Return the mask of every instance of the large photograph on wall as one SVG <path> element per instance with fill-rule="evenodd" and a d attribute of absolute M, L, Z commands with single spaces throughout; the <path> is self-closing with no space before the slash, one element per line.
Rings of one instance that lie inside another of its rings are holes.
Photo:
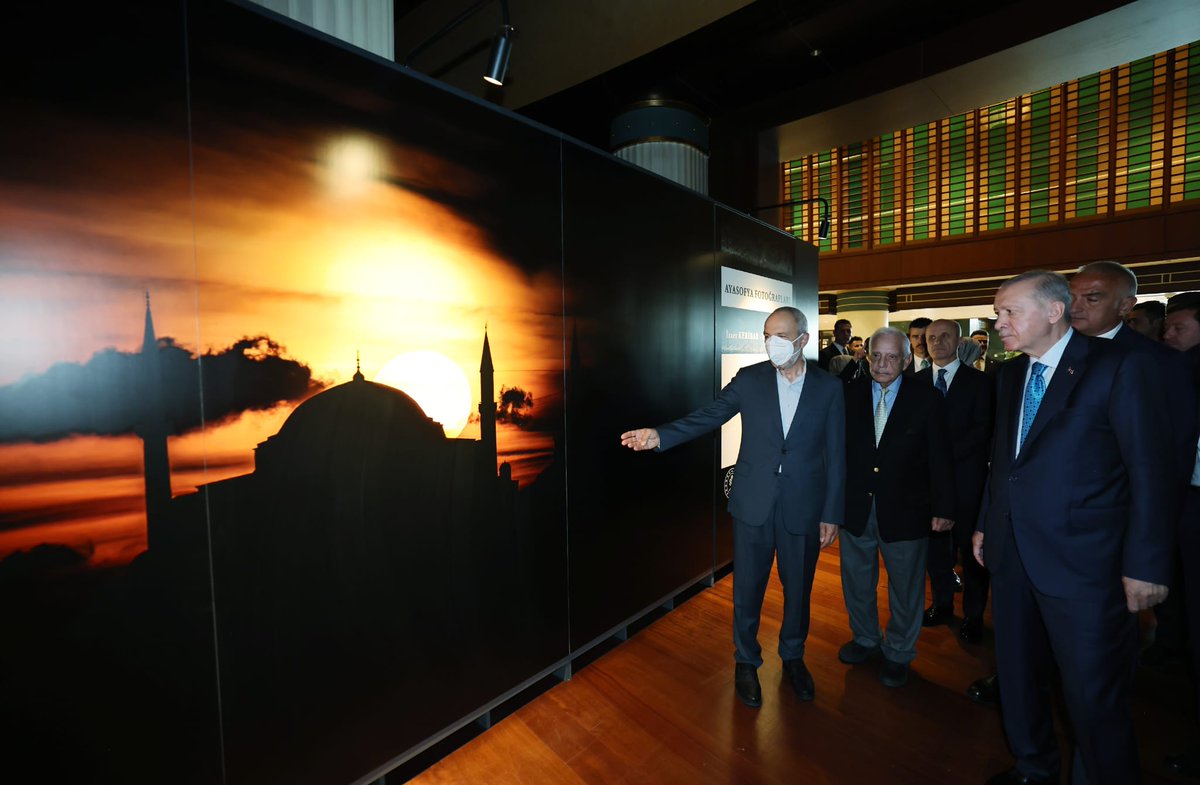
<path fill-rule="evenodd" d="M 222 466 L 199 493 L 175 500 L 186 520 L 210 520 L 228 782 L 345 782 L 406 751 L 567 654 L 564 477 L 556 450 L 563 431 L 563 338 L 558 140 L 365 58 L 235 7 L 207 3 L 195 5 L 189 21 L 200 336 L 206 346 L 252 336 L 255 351 L 271 356 L 279 347 L 312 369 L 314 391 L 297 406 L 281 405 L 208 430 L 208 455 Z"/>
<path fill-rule="evenodd" d="M 37 771 L 45 781 L 352 783 L 567 655 L 564 493 L 562 288 L 558 140 L 252 9 L 215 1 L 143 15 L 140 29 L 79 15 L 65 20 L 74 41 L 59 61 L 14 40 L 6 55 L 30 83 L 5 98 L 0 186 L 0 317 L 10 326 L 0 356 L 0 605 L 10 625 L 0 655 L 0 711 L 8 771 Z"/>

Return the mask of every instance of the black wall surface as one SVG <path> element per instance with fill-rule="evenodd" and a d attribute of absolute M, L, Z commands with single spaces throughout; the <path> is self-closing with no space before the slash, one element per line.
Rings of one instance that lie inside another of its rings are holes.
<path fill-rule="evenodd" d="M 621 431 L 668 421 L 710 401 L 720 382 L 719 270 L 723 265 L 793 283 L 798 305 L 816 319 L 816 251 L 699 195 L 250 7 L 204 0 L 136 6 L 128 20 L 79 8 L 67 16 L 30 4 L 0 34 L 4 73 L 19 75 L 0 98 L 0 309 L 21 315 L 18 334 L 0 354 L 0 612 L 7 626 L 0 650 L 0 744 L 6 772 L 36 772 L 38 781 L 109 783 L 351 783 L 396 761 L 513 689 L 556 666 L 636 614 L 730 560 L 715 434 L 662 454 L 636 454 L 619 446 Z M 449 434 L 410 396 L 370 376 L 399 346 L 441 351 L 463 366 L 479 408 L 461 437 Z M 330 182 L 328 139 L 380 156 L 348 181 Z M 27 31 L 53 28 L 60 43 L 50 49 Z M 737 316 L 758 330 L 765 313 Z"/>

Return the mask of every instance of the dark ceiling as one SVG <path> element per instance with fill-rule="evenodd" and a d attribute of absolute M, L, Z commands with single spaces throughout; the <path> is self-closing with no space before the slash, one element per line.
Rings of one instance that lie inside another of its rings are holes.
<path fill-rule="evenodd" d="M 827 0 L 758 0 L 710 25 L 610 71 L 519 109 L 521 113 L 598 147 L 607 148 L 609 121 L 631 102 L 653 97 L 688 102 L 718 125 L 753 132 L 777 126 L 968 63 L 1122 6 L 1128 2 L 1061 2 L 1057 0 L 957 0 Z"/>

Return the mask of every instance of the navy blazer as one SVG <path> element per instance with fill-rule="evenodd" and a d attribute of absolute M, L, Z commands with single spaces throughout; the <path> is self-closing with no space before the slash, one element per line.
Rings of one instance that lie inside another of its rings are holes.
<path fill-rule="evenodd" d="M 1025 569 L 1036 590 L 1051 596 L 1074 599 L 1095 599 L 1111 595 L 1123 576 L 1166 585 L 1172 572 L 1173 524 L 1168 515 L 1173 488 L 1173 451 L 1163 449 L 1158 436 L 1171 426 L 1156 389 L 1153 362 L 1146 354 L 1128 351 L 1111 341 L 1074 333 L 1047 388 L 1019 456 L 1013 457 L 1029 359 L 1024 355 L 1004 363 L 997 374 L 997 408 L 990 475 L 976 530 L 984 532 L 984 560 L 993 573 L 999 569 L 1010 537 L 1014 539 Z"/>
<path fill-rule="evenodd" d="M 875 504 L 880 539 L 886 542 L 918 539 L 931 533 L 931 520 L 934 516 L 955 519 L 955 478 L 951 442 L 946 428 L 943 396 L 930 385 L 909 376 L 902 381 L 878 446 L 875 442 L 871 378 L 845 384 L 847 472 L 846 530 L 859 537 L 866 529 L 871 505 Z"/>
<path fill-rule="evenodd" d="M 781 420 L 776 368 L 766 361 L 740 369 L 710 405 L 657 429 L 662 451 L 713 430 L 740 412 L 742 436 L 728 507 L 731 516 L 750 525 L 759 526 L 769 523 L 777 495 L 783 507 L 785 529 L 793 534 L 817 534 L 821 522 L 841 525 L 843 518 L 845 471 L 842 383 L 810 362 L 806 365 L 805 380 L 795 415 L 785 440 Z"/>
<path fill-rule="evenodd" d="M 961 363 L 945 398 L 945 416 L 955 464 L 955 514 L 951 517 L 956 521 L 955 530 L 959 537 L 969 539 L 969 532 L 973 531 L 977 520 L 986 478 L 992 437 L 995 402 L 993 377 L 970 366 Z M 933 366 L 912 376 L 912 380 L 933 386 Z"/>

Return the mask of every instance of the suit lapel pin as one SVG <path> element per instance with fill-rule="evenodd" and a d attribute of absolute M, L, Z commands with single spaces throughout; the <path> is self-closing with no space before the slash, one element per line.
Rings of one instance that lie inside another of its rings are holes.
<path fill-rule="evenodd" d="M 1067 371 L 1069 375 L 1073 375 L 1074 371 L 1072 367 L 1068 366 Z"/>

